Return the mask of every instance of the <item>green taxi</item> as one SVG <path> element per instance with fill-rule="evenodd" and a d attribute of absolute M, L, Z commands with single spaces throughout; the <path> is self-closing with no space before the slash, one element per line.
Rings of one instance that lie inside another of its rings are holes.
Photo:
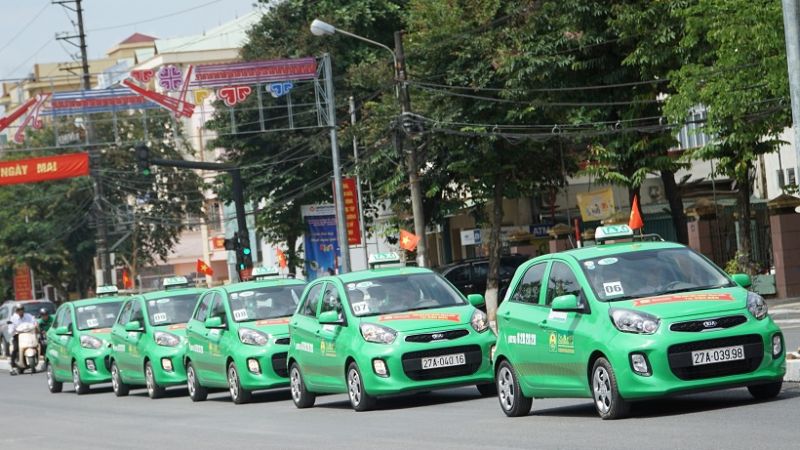
<path fill-rule="evenodd" d="M 489 357 L 497 339 L 489 328 L 486 314 L 475 307 L 483 304 L 483 296 L 474 294 L 467 299 L 442 277 L 428 269 L 410 267 L 374 269 L 317 279 L 306 288 L 300 306 L 291 319 L 288 364 L 292 398 L 298 409 L 313 406 L 317 393 L 348 393 L 351 405 L 357 411 L 369 410 L 375 406 L 377 397 L 463 385 L 476 385 L 482 394 L 494 394 L 492 365 Z M 397 255 L 378 255 L 386 261 L 397 261 Z"/>
<path fill-rule="evenodd" d="M 234 284 L 209 290 L 199 300 L 187 327 L 188 350 L 184 359 L 189 394 L 192 401 L 201 401 L 206 399 L 209 388 L 228 388 L 234 404 L 250 402 L 253 391 L 289 386 L 286 362 L 287 351 L 289 347 L 289 319 L 296 309 L 306 283 L 301 280 L 276 278 L 278 271 L 259 267 L 253 270 L 254 281 Z"/>
<path fill-rule="evenodd" d="M 97 289 L 97 297 L 64 303 L 57 309 L 54 322 L 47 333 L 47 348 L 45 357 L 47 386 L 51 393 L 62 392 L 64 382 L 72 382 L 76 393 L 80 396 L 89 392 L 90 385 L 109 382 L 111 378 L 109 370 L 109 346 L 111 327 L 125 297 L 119 296 L 116 286 L 102 286 Z"/>
<path fill-rule="evenodd" d="M 497 315 L 499 332 L 495 360 L 496 382 L 501 409 L 508 416 L 527 415 L 534 397 L 592 397 L 599 416 L 604 419 L 622 418 L 628 413 L 631 402 L 677 394 L 746 386 L 753 397 L 761 400 L 779 395 L 785 370 L 785 356 L 782 332 L 769 316 L 764 298 L 745 289 L 751 284 L 747 274 L 729 276 L 703 256 L 680 244 L 634 238 L 629 226 L 621 225 L 597 228 L 597 245 L 534 258 L 518 269 Z"/>
<path fill-rule="evenodd" d="M 171 277 L 164 280 L 165 290 L 133 296 L 124 303 L 111 330 L 111 343 L 110 366 L 112 386 L 116 396 L 127 396 L 131 387 L 145 385 L 149 397 L 155 399 L 163 396 L 167 387 L 186 384 L 186 377 L 183 362 L 186 352 L 186 328 L 198 299 L 205 289 L 189 287 L 185 277 Z"/>

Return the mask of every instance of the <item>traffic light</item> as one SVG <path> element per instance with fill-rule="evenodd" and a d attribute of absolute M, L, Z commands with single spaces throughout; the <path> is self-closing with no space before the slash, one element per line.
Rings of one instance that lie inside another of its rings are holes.
<path fill-rule="evenodd" d="M 237 251 L 239 246 L 238 233 L 235 232 L 232 238 L 225 238 L 224 241 L 224 248 L 229 251 Z"/>
<path fill-rule="evenodd" d="M 249 237 L 245 235 L 239 235 L 239 248 L 238 250 L 240 255 L 239 270 L 249 269 L 253 267 L 252 250 L 250 244 Z"/>
<path fill-rule="evenodd" d="M 151 173 L 149 158 L 149 147 L 142 144 L 140 144 L 135 147 L 135 153 L 137 165 L 137 172 L 148 177 Z"/>

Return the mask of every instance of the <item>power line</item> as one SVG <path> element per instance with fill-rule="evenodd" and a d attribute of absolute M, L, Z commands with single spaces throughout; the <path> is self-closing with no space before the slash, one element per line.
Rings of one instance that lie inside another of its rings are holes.
<path fill-rule="evenodd" d="M 9 40 L 8 40 L 4 46 L 0 48 L 0 53 L 1 53 L 15 42 L 30 26 L 47 8 L 50 5 L 49 0 L 46 0 L 45 4 L 42 7 L 17 33 Z"/>
<path fill-rule="evenodd" d="M 133 22 L 102 27 L 86 30 L 89 32 L 110 30 L 115 29 L 128 27 L 156 21 L 178 15 L 195 10 L 200 9 L 213 4 L 218 3 L 223 0 L 213 0 L 206 3 L 192 7 L 159 16 Z"/>

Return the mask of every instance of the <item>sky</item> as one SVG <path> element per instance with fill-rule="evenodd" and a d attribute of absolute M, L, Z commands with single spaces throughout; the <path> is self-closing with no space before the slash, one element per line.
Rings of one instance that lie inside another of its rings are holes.
<path fill-rule="evenodd" d="M 106 51 L 136 32 L 160 38 L 171 38 L 197 34 L 243 15 L 254 9 L 255 0 L 83 0 L 84 21 L 89 59 L 104 58 Z M 27 76 L 35 63 L 67 62 L 72 60 L 71 54 L 79 55 L 79 49 L 64 41 L 55 40 L 55 33 L 77 34 L 77 25 L 73 25 L 76 14 L 57 4 L 52 4 L 52 0 L 0 0 L 0 81 Z"/>

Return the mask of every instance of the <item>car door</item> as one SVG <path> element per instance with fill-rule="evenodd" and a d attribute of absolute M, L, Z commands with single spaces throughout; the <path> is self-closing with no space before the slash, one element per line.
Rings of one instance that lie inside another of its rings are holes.
<path fill-rule="evenodd" d="M 315 345 L 316 335 L 320 328 L 317 318 L 317 313 L 325 282 L 320 281 L 309 286 L 299 308 L 290 321 L 290 341 L 295 359 L 299 365 L 305 382 L 310 386 L 314 387 L 319 386 L 318 364 Z"/>
<path fill-rule="evenodd" d="M 205 376 L 210 384 L 219 385 L 224 385 L 227 383 L 226 372 L 226 355 L 223 350 L 222 346 L 222 342 L 226 335 L 230 334 L 229 316 L 222 295 L 215 290 L 209 311 L 208 317 L 219 317 L 224 327 L 220 328 L 206 330 L 206 350 L 204 360 L 204 365 L 206 368 Z"/>
<path fill-rule="evenodd" d="M 542 342 L 542 349 L 547 348 L 541 359 L 545 376 L 541 377 L 543 382 L 555 394 L 569 395 L 584 392 L 587 386 L 585 360 L 588 356 L 586 352 L 588 342 L 587 338 L 591 333 L 591 324 L 585 323 L 587 314 L 583 312 L 560 312 L 551 310 L 550 305 L 555 297 L 571 294 L 576 295 L 579 304 L 586 305 L 587 299 L 576 273 L 567 261 L 555 260 L 551 265 L 548 273 L 544 304 L 547 316 L 541 324 L 541 332 L 547 336 L 547 340 Z"/>
<path fill-rule="evenodd" d="M 485 294 L 487 282 L 489 264 L 485 261 L 483 261 L 472 263 L 471 282 L 472 288 L 470 293 Z"/>
<path fill-rule="evenodd" d="M 49 363 L 58 377 L 64 377 L 68 369 L 65 367 L 63 355 L 65 352 L 65 346 L 63 342 L 67 340 L 67 336 L 59 336 L 54 331 L 65 322 L 64 317 L 68 313 L 69 305 L 64 304 L 58 310 L 53 325 L 48 333 L 47 337 L 48 341 L 47 356 Z"/>
<path fill-rule="evenodd" d="M 457 289 L 465 295 L 468 295 L 474 293 L 474 287 L 471 282 L 471 264 L 465 263 L 451 269 L 445 276 L 447 280 L 451 282 Z"/>
<path fill-rule="evenodd" d="M 127 333 L 124 328 L 126 323 L 129 321 L 134 299 L 129 299 L 124 303 L 119 312 L 115 323 L 112 327 L 111 336 L 112 354 L 115 359 L 118 368 L 123 378 L 127 375 L 124 373 L 126 355 Z"/>
<path fill-rule="evenodd" d="M 540 358 L 543 346 L 547 345 L 547 337 L 540 327 L 540 323 L 546 320 L 549 311 L 543 306 L 544 288 L 543 283 L 549 262 L 544 261 L 531 265 L 527 269 L 507 301 L 503 305 L 498 318 L 498 324 L 506 340 L 505 344 L 508 349 L 508 356 L 519 375 L 522 383 L 534 388 L 538 386 L 542 369 Z"/>
<path fill-rule="evenodd" d="M 64 312 L 60 326 L 68 328 L 69 333 L 62 336 L 59 340 L 59 355 L 58 355 L 61 368 L 71 374 L 71 367 L 72 363 L 71 348 L 74 346 L 79 345 L 79 338 L 76 333 L 77 329 L 74 322 L 74 315 L 73 306 L 68 304 Z"/>
<path fill-rule="evenodd" d="M 144 383 L 144 369 L 145 347 L 147 343 L 145 340 L 146 331 L 148 326 L 145 319 L 144 308 L 142 299 L 137 298 L 132 300 L 133 303 L 131 309 L 129 322 L 136 321 L 140 323 L 143 331 L 139 332 L 127 332 L 125 338 L 125 366 L 129 378 L 135 383 Z"/>
<path fill-rule="evenodd" d="M 324 288 L 318 315 L 330 311 L 336 311 L 345 324 L 341 325 L 328 324 L 319 326 L 314 342 L 315 347 L 319 350 L 319 369 L 320 379 L 328 388 L 342 388 L 345 384 L 344 370 L 346 357 L 346 349 L 342 348 L 341 336 L 347 325 L 345 314 L 343 291 L 335 281 L 327 281 Z"/>
<path fill-rule="evenodd" d="M 202 384 L 207 383 L 207 377 L 204 372 L 209 364 L 207 353 L 208 351 L 208 330 L 205 326 L 204 322 L 208 316 L 214 296 L 214 291 L 209 291 L 202 296 L 196 305 L 195 310 L 187 326 L 188 355 L 193 363 L 196 375 Z"/>

